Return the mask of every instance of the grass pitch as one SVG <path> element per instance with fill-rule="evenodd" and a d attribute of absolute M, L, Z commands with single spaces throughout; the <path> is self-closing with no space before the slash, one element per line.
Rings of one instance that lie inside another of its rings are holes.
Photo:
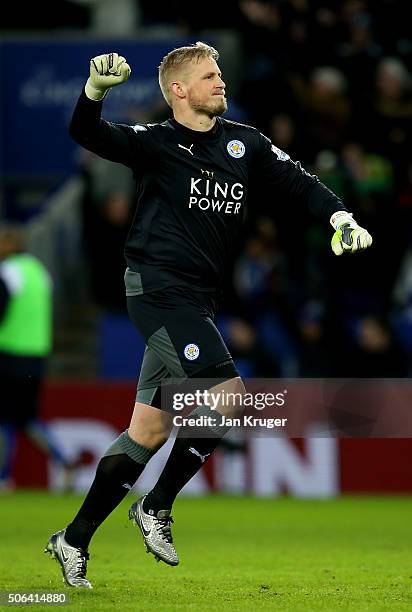
<path fill-rule="evenodd" d="M 92 544 L 88 575 L 95 588 L 91 591 L 79 591 L 63 586 L 59 566 L 42 552 L 49 535 L 67 524 L 79 506 L 81 498 L 74 496 L 58 496 L 40 492 L 20 492 L 0 497 L 0 590 L 16 592 L 68 592 L 70 603 L 59 609 L 125 611 L 210 611 L 311 610 L 392 611 L 412 609 L 412 543 L 411 532 L 412 498 L 348 498 L 320 501 L 283 498 L 261 499 L 215 496 L 197 499 L 179 498 L 174 506 L 174 538 L 182 562 L 175 568 L 154 561 L 153 555 L 146 555 L 139 531 L 128 523 L 127 511 L 132 501 L 132 495 L 114 512 L 96 534 Z M 51 607 L 36 604 L 31 609 L 51 611 Z"/>

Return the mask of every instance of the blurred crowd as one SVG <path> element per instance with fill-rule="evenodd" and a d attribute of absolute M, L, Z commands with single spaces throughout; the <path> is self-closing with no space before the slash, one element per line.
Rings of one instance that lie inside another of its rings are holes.
<path fill-rule="evenodd" d="M 353 258 L 334 258 L 329 249 L 330 229 L 322 227 L 305 211 L 298 210 L 288 201 L 276 206 L 270 200 L 270 194 L 257 192 L 253 202 L 265 202 L 264 216 L 256 215 L 253 233 L 247 239 L 234 268 L 234 292 L 246 307 L 238 320 L 229 316 L 236 347 L 242 355 L 247 344 L 259 349 L 277 346 L 273 355 L 280 375 L 327 376 L 403 377 L 411 371 L 411 286 L 406 265 L 412 237 L 411 190 L 412 162 L 409 144 L 412 121 L 411 45 L 405 24 L 406 3 L 351 0 L 343 2 L 311 2 L 296 0 L 285 2 L 244 1 L 239 3 L 242 38 L 245 55 L 245 76 L 239 94 L 250 121 L 271 137 L 275 144 L 297 159 L 341 197 L 358 222 L 369 229 L 375 240 L 372 251 Z"/>
<path fill-rule="evenodd" d="M 200 11 L 186 0 L 155 3 L 144 0 L 133 3 L 140 27 L 177 28 L 180 34 L 209 42 L 203 33 L 220 28 L 232 32 L 240 48 L 236 81 L 232 89 L 228 82 L 229 117 L 254 125 L 340 196 L 359 224 L 367 228 L 374 237 L 373 249 L 360 255 L 336 258 L 329 247 L 332 231 L 294 202 L 276 201 L 261 185 L 252 185 L 247 229 L 240 242 L 222 307 L 221 330 L 243 376 L 280 376 L 405 377 L 412 373 L 412 265 L 412 162 L 410 146 L 412 119 L 412 50 L 407 13 L 408 3 L 401 0 L 228 0 L 224 3 L 211 0 Z M 133 188 L 128 174 L 104 161 L 85 155 L 84 239 L 85 254 L 89 260 L 94 298 L 106 310 L 124 312 L 122 281 L 124 265 L 122 247 L 133 211 Z M 159 98 L 159 107 L 136 115 L 136 121 L 163 120 L 169 111 Z M 74 25 L 89 26 L 90 17 L 85 0 L 70 14 Z M 96 235 L 108 245 L 104 263 L 95 240 Z M 67 9 L 77 3 L 63 2 Z"/>

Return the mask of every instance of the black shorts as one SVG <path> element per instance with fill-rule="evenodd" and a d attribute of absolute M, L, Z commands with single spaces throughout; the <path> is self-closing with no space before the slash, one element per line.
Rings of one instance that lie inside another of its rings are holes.
<path fill-rule="evenodd" d="M 160 395 L 160 387 L 169 378 L 183 380 L 191 378 L 211 379 L 216 384 L 239 375 L 228 350 L 216 326 L 217 299 L 212 295 L 182 287 L 170 287 L 157 292 L 127 297 L 127 303 L 129 316 L 134 325 L 145 340 L 146 346 L 137 389 L 136 401 L 161 408 Z"/>

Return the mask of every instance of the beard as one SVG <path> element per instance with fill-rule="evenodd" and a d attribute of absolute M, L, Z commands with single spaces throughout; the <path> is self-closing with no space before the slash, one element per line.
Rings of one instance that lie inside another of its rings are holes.
<path fill-rule="evenodd" d="M 217 96 L 213 96 L 210 100 L 206 102 L 198 97 L 194 94 L 190 94 L 188 101 L 193 111 L 200 114 L 206 114 L 210 118 L 223 115 L 227 109 L 227 102 L 225 97 Z"/>

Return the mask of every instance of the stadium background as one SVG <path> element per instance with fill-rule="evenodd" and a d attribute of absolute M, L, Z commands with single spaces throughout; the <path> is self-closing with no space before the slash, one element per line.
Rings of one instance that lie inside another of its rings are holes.
<path fill-rule="evenodd" d="M 125 0 L 114 3 L 60 2 L 58 11 L 41 11 L 33 4 L 22 13 L 16 4 L 1 24 L 0 54 L 3 64 L 14 68 L 1 74 L 1 185 L 0 222 L 22 222 L 27 230 L 29 249 L 45 263 L 53 276 L 55 316 L 54 349 L 49 361 L 42 411 L 64 447 L 84 457 L 73 484 L 78 491 L 88 486 L 97 460 L 113 437 L 128 421 L 143 347 L 126 318 L 123 285 L 123 245 L 133 206 L 130 171 L 82 151 L 68 138 L 67 127 L 76 98 L 87 76 L 89 58 L 104 51 L 117 50 L 128 58 L 134 72 L 128 84 L 111 92 L 105 104 L 104 117 L 129 123 L 164 120 L 169 112 L 157 89 L 156 68 L 163 55 L 172 47 L 202 39 L 219 48 L 229 102 L 227 117 L 255 125 L 340 195 L 356 218 L 375 237 L 373 249 L 355 258 L 334 258 L 329 247 L 331 228 L 324 228 L 306 211 L 292 209 L 287 202 L 274 204 L 269 194 L 254 184 L 248 220 L 227 285 L 219 326 L 244 377 L 373 377 L 404 378 L 411 374 L 412 346 L 412 280 L 409 263 L 411 259 L 412 171 L 410 136 L 412 112 L 411 66 L 412 52 L 405 2 L 400 0 L 327 2 L 298 0 L 208 2 L 202 11 L 193 11 L 190 2 L 151 3 Z M 412 492 L 411 440 L 308 439 L 250 442 L 245 453 L 221 449 L 205 471 L 187 487 L 187 492 L 202 493 L 212 490 L 265 495 L 288 493 L 299 496 L 325 497 L 344 492 Z M 25 440 L 20 440 L 14 476 L 17 486 L 62 488 L 59 471 Z M 145 488 L 159 469 L 167 447 L 138 486 Z"/>

